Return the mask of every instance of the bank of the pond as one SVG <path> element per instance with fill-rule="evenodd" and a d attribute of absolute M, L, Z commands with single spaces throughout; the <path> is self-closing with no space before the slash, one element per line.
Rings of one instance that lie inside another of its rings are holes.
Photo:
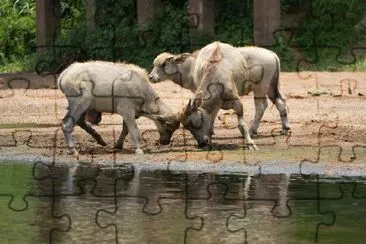
<path fill-rule="evenodd" d="M 69 167 L 73 167 L 79 165 L 90 166 L 92 167 L 98 165 L 104 167 L 112 167 L 118 165 L 128 164 L 137 169 L 152 170 L 169 170 L 173 172 L 216 173 L 244 173 L 256 175 L 261 174 L 284 174 L 289 175 L 293 174 L 308 175 L 320 175 L 332 177 L 351 177 L 366 176 L 366 164 L 358 163 L 333 163 L 321 162 L 317 163 L 305 162 L 275 161 L 265 161 L 254 164 L 248 164 L 236 161 L 221 161 L 218 163 L 214 163 L 206 161 L 194 160 L 187 160 L 183 161 L 177 160 L 165 160 L 161 161 L 147 160 L 142 156 L 134 157 L 133 160 L 103 160 L 91 162 L 81 160 L 79 161 L 75 160 L 71 161 L 68 160 L 58 159 L 56 163 L 53 158 L 39 155 L 16 155 L 8 156 L 0 155 L 0 161 L 12 161 L 18 163 L 32 164 L 37 162 L 41 162 L 50 164 L 54 163 L 57 165 L 65 165 Z"/>

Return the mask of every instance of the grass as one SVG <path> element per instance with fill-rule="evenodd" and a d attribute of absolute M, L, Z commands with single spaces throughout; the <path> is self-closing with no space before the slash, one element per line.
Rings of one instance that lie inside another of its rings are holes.
<path fill-rule="evenodd" d="M 358 60 L 352 65 L 348 65 L 344 66 L 344 71 L 359 72 L 366 72 L 366 58 L 363 58 L 365 59 Z"/>
<path fill-rule="evenodd" d="M 0 73 L 8 73 L 19 72 L 24 70 L 24 65 L 23 63 L 19 61 L 14 61 L 16 62 L 5 64 L 7 65 L 0 66 Z"/>
<path fill-rule="evenodd" d="M 13 58 L 13 60 L 5 64 L 1 65 L 0 66 L 0 73 L 5 73 L 24 72 L 34 72 L 35 70 L 35 55 L 25 55 L 24 57 L 20 58 Z"/>
<path fill-rule="evenodd" d="M 25 128 L 46 128 L 55 127 L 59 127 L 62 125 L 60 124 L 45 124 L 27 123 L 20 123 L 16 124 L 0 124 L 0 129 L 8 129 Z"/>

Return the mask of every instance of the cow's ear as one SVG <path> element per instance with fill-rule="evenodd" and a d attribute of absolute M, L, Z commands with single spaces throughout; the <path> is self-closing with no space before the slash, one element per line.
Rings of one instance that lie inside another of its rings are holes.
<path fill-rule="evenodd" d="M 180 54 L 174 57 L 174 61 L 177 63 L 181 63 L 185 62 L 186 59 L 192 55 L 189 53 L 183 53 L 181 54 Z"/>
<path fill-rule="evenodd" d="M 191 107 L 191 111 L 197 111 L 197 110 L 201 103 L 201 99 L 194 99 L 193 103 Z"/>
<path fill-rule="evenodd" d="M 166 58 L 163 63 L 162 65 L 164 66 L 168 64 L 170 61 L 174 59 L 174 56 L 169 56 L 171 57 Z"/>
<path fill-rule="evenodd" d="M 175 124 L 179 118 L 175 115 L 176 116 L 159 115 L 158 115 L 157 114 L 156 118 L 158 121 L 164 124 L 169 125 L 175 125 Z"/>
<path fill-rule="evenodd" d="M 203 95 L 202 91 L 200 91 L 196 93 L 195 98 L 192 105 L 190 109 L 192 110 L 190 111 L 196 111 L 201 104 L 202 103 Z"/>
<path fill-rule="evenodd" d="M 164 123 L 166 122 L 167 118 L 165 116 L 161 115 L 157 115 L 156 118 L 159 122 Z"/>

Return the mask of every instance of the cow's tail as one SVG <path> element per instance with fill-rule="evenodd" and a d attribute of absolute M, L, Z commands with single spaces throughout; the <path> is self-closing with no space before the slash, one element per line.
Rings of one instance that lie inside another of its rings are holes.
<path fill-rule="evenodd" d="M 58 77 L 57 80 L 57 88 L 62 90 L 61 84 L 64 77 L 67 72 L 68 69 L 66 69 L 62 72 L 61 73 Z"/>
<path fill-rule="evenodd" d="M 275 55 L 276 65 L 276 69 L 274 74 L 273 75 L 270 83 L 270 87 L 268 92 L 268 96 L 271 101 L 271 102 L 275 104 L 276 99 L 286 100 L 285 99 L 285 98 L 281 93 L 279 89 L 280 89 L 279 79 L 280 73 L 280 63 L 279 59 L 277 55 Z"/>

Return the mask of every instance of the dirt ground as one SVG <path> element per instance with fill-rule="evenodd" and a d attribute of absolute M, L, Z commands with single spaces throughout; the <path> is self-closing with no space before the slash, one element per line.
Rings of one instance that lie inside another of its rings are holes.
<path fill-rule="evenodd" d="M 79 160 L 68 154 L 60 126 L 60 122 L 66 112 L 67 102 L 60 90 L 46 88 L 54 86 L 55 77 L 51 76 L 40 77 L 34 74 L 4 74 L 0 76 L 0 155 L 16 155 L 20 154 L 49 156 L 56 160 L 73 162 L 82 161 L 148 160 L 163 161 L 175 159 L 182 160 L 196 160 L 214 163 L 236 161 L 251 164 L 263 163 L 273 161 L 284 161 L 310 163 L 326 162 L 330 167 L 337 165 L 347 165 L 347 167 L 361 167 L 366 160 L 366 73 L 336 72 L 304 72 L 300 73 L 281 73 L 281 90 L 287 98 L 288 113 L 291 130 L 290 136 L 280 136 L 281 127 L 279 113 L 271 103 L 265 113 L 258 131 L 258 137 L 254 139 L 259 148 L 259 151 L 249 151 L 243 148 L 243 140 L 237 127 L 237 121 L 232 112 L 221 110 L 215 124 L 215 134 L 213 138 L 213 147 L 209 150 L 198 149 L 196 142 L 189 133 L 181 128 L 175 132 L 170 145 L 162 146 L 158 144 L 158 134 L 152 121 L 145 118 L 138 119 L 138 125 L 142 134 L 142 148 L 146 154 L 142 156 L 134 156 L 129 136 L 122 151 L 116 151 L 112 148 L 121 130 L 121 116 L 104 114 L 101 124 L 95 127 L 101 134 L 107 143 L 107 147 L 98 146 L 92 138 L 79 128 L 74 129 L 74 138 L 81 154 Z M 152 85 L 162 98 L 176 111 L 181 110 L 193 94 L 168 81 Z M 245 109 L 245 120 L 249 127 L 254 116 L 254 108 L 253 95 L 242 97 Z"/>

